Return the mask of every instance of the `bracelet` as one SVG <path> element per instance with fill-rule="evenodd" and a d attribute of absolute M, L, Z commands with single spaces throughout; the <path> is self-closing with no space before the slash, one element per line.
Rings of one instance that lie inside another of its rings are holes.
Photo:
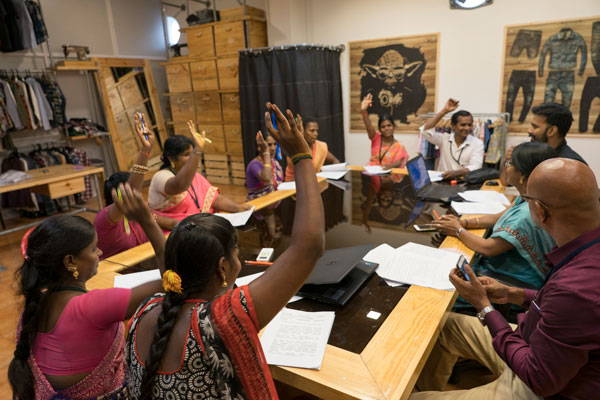
<path fill-rule="evenodd" d="M 149 171 L 149 167 L 143 165 L 137 164 L 133 164 L 130 170 L 130 173 L 134 174 L 138 174 L 143 175 Z"/>
<path fill-rule="evenodd" d="M 297 164 L 300 161 L 304 159 L 312 159 L 312 155 L 309 153 L 298 153 L 294 155 L 291 158 L 293 164 Z"/>
<path fill-rule="evenodd" d="M 465 230 L 463 227 L 460 227 L 457 231 L 456 236 L 459 237 L 461 233 Z"/>

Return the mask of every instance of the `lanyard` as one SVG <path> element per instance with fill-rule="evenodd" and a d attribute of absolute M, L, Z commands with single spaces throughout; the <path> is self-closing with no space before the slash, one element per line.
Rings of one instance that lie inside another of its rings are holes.
<path fill-rule="evenodd" d="M 378 160 L 379 158 L 379 161 L 380 165 L 383 159 L 395 142 L 395 141 L 390 145 L 387 148 L 383 154 L 383 155 L 381 154 L 383 139 L 381 138 L 380 142 Z"/>
<path fill-rule="evenodd" d="M 454 153 L 452 149 L 452 143 L 454 142 L 451 142 L 450 145 L 450 153 L 451 157 L 454 161 L 458 163 L 459 167 L 461 166 L 460 161 L 461 158 L 464 151 L 468 145 L 469 144 L 465 144 L 465 146 L 461 149 L 457 160 L 454 156 Z"/>
<path fill-rule="evenodd" d="M 190 186 L 187 191 L 187 192 L 190 196 L 194 202 L 196 206 L 200 213 L 202 211 L 200 208 L 197 194 L 194 187 L 193 186 L 193 181 L 190 185 Z M 170 171 L 175 175 L 176 175 L 175 171 L 173 169 L 169 168 Z M 192 192 L 190 192 L 190 189 L 192 189 Z"/>
<path fill-rule="evenodd" d="M 559 263 L 554 266 L 546 278 L 544 285 L 549 279 L 549 278 L 561 268 L 582 252 L 592 246 L 600 243 L 600 237 L 592 241 L 584 244 L 573 251 Z"/>

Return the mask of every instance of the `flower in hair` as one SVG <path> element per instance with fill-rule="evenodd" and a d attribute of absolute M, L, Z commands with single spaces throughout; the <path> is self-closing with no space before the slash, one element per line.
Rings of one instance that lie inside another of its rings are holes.
<path fill-rule="evenodd" d="M 181 284 L 181 279 L 179 275 L 174 271 L 168 268 L 164 273 L 162 277 L 162 284 L 165 291 L 169 292 L 173 292 L 181 294 L 183 292 Z"/>
<path fill-rule="evenodd" d="M 27 255 L 28 241 L 29 237 L 31 233 L 35 228 L 36 227 L 32 227 L 25 233 L 21 240 L 20 246 L 21 250 L 22 257 L 26 260 L 29 260 L 30 257 Z"/>

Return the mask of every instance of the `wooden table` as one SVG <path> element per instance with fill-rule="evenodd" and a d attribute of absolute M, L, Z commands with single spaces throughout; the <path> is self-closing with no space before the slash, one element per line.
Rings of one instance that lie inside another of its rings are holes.
<path fill-rule="evenodd" d="M 271 372 L 276 380 L 321 398 L 328 399 L 408 399 L 436 341 L 457 296 L 456 291 L 446 291 L 417 286 L 411 286 L 360 354 L 351 352 L 331 345 L 327 345 L 321 369 L 317 371 L 306 369 L 275 366 L 271 366 Z M 132 249 L 101 262 L 98 275 L 88 284 L 89 288 L 101 288 L 112 287 L 112 283 L 119 270 L 136 263 L 131 260 L 147 259 L 147 254 L 141 257 L 141 250 Z M 440 247 L 460 252 L 468 259 L 472 259 L 474 253 L 455 237 L 447 237 Z M 484 190 L 504 191 L 502 186 L 482 186 Z M 280 196 L 288 197 L 292 195 L 274 192 L 272 200 L 277 201 L 281 200 Z M 478 229 L 470 231 L 483 237 L 485 230 Z M 143 252 L 152 252 L 152 247 L 146 247 Z M 269 199 L 265 199 L 263 203 L 269 203 Z"/>
<path fill-rule="evenodd" d="M 84 177 L 94 175 L 94 183 L 97 194 L 98 210 L 93 210 L 82 208 L 71 211 L 70 214 L 79 213 L 85 211 L 100 211 L 103 207 L 103 199 L 99 181 L 103 180 L 104 172 L 103 167 L 84 166 L 80 166 L 69 164 L 64 164 L 35 169 L 26 172 L 32 177 L 11 185 L 0 186 L 0 194 L 23 189 L 31 189 L 33 192 L 46 195 L 53 199 L 64 197 L 86 191 Z M 28 223 L 17 227 L 1 231 L 0 235 L 8 234 L 17 230 L 24 229 L 34 226 L 41 222 Z M 0 209 L 0 220 L 1 218 L 1 207 Z M 3 229 L 4 224 L 2 220 Z"/>

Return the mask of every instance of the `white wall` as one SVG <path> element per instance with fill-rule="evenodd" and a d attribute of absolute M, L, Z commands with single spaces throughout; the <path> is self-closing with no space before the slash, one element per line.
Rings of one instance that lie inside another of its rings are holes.
<path fill-rule="evenodd" d="M 281 20 L 274 20 L 272 16 L 288 15 L 288 29 L 278 29 L 275 35 L 269 32 L 270 46 L 305 42 L 329 44 L 346 44 L 350 41 L 440 32 L 440 53 L 438 79 L 437 108 L 441 107 L 447 98 L 452 96 L 461 100 L 461 106 L 473 112 L 500 112 L 501 78 L 503 59 L 504 26 L 600 15 L 600 0 L 496 0 L 492 6 L 470 11 L 450 10 L 448 0 L 381 0 L 375 1 L 353 0 L 271 0 L 269 4 L 270 30 L 272 25 L 284 25 Z M 346 159 L 352 163 L 364 163 L 368 158 L 369 143 L 366 134 L 349 134 L 349 54 L 347 49 L 342 55 L 341 59 L 346 137 Z M 596 173 L 600 175 L 600 139 L 572 137 L 568 138 L 569 144 L 586 159 Z M 412 155 L 417 151 L 417 134 L 396 134 Z M 510 136 L 509 145 L 528 140 L 526 136 Z M 289 12 L 294 8 L 304 8 L 304 12 Z M 307 29 L 296 29 L 304 25 Z"/>

